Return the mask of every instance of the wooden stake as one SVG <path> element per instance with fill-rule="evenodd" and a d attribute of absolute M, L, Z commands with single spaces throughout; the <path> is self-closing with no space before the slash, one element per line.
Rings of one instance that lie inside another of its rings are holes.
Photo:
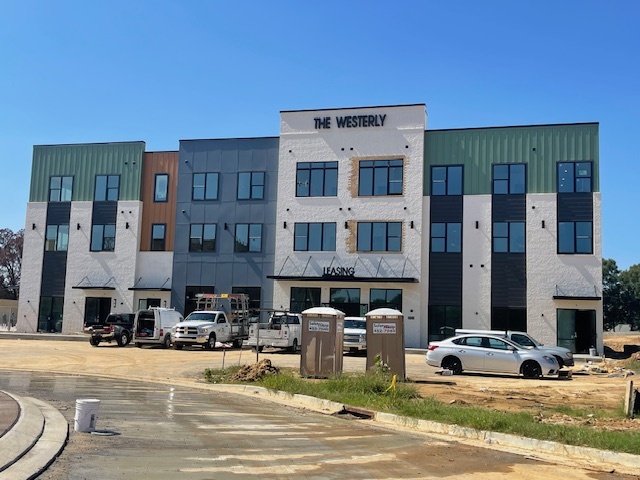
<path fill-rule="evenodd" d="M 626 390 L 624 406 L 625 414 L 627 418 L 633 418 L 633 412 L 635 400 L 635 392 L 633 386 L 633 382 L 634 381 L 630 380 L 627 385 L 627 389 Z"/>

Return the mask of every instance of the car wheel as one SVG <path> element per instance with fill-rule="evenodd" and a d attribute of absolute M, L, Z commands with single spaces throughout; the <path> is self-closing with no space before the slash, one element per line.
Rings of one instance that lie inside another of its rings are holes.
<path fill-rule="evenodd" d="M 127 345 L 130 341 L 130 336 L 129 332 L 125 331 L 123 331 L 120 336 L 117 337 L 116 340 L 119 347 L 123 347 Z"/>
<path fill-rule="evenodd" d="M 163 341 L 162 348 L 166 349 L 170 348 L 171 344 L 171 337 L 169 334 L 165 336 Z"/>
<path fill-rule="evenodd" d="M 297 339 L 294 338 L 292 345 L 290 348 L 290 350 L 292 353 L 296 353 L 298 350 L 298 343 Z"/>
<path fill-rule="evenodd" d="M 451 370 L 454 375 L 457 375 L 463 372 L 461 361 L 456 357 L 450 356 L 443 359 L 442 364 L 442 368 L 446 369 Z"/>
<path fill-rule="evenodd" d="M 136 342 L 135 345 L 137 348 L 141 348 L 142 346 L 142 344 L 138 342 Z"/>
<path fill-rule="evenodd" d="M 243 339 L 242 338 L 238 338 L 233 341 L 233 347 L 236 348 L 242 348 L 243 343 Z"/>
<path fill-rule="evenodd" d="M 540 366 L 537 362 L 533 361 L 526 361 L 521 367 L 521 373 L 524 378 L 531 379 L 536 379 L 542 377 L 542 370 Z"/>
<path fill-rule="evenodd" d="M 564 361 L 563 361 L 562 357 L 558 356 L 555 356 L 555 357 L 558 362 L 559 366 L 559 368 L 563 368 L 565 365 Z"/>
<path fill-rule="evenodd" d="M 216 337 L 214 333 L 211 333 L 207 341 L 204 345 L 204 348 L 208 350 L 211 350 L 215 348 L 216 341 Z"/>
<path fill-rule="evenodd" d="M 252 347 L 252 349 L 254 352 L 262 352 L 264 348 L 263 346 L 256 346 Z"/>
<path fill-rule="evenodd" d="M 95 347 L 96 347 L 99 345 L 100 341 L 98 338 L 91 336 L 89 339 L 90 344 Z"/>
<path fill-rule="evenodd" d="M 176 350 L 182 350 L 183 346 L 183 344 L 175 342 L 173 344 L 173 348 Z"/>

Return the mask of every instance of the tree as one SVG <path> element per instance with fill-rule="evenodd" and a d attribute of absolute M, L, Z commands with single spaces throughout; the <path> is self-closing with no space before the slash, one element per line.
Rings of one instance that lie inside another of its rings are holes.
<path fill-rule="evenodd" d="M 0 298 L 17 300 L 19 293 L 19 288 L 24 236 L 24 230 L 20 230 L 15 233 L 9 229 L 0 229 Z"/>
<path fill-rule="evenodd" d="M 621 299 L 624 306 L 627 319 L 626 321 L 634 326 L 634 329 L 640 329 L 640 263 L 632 266 L 627 270 L 620 272 Z"/>
<path fill-rule="evenodd" d="M 611 330 L 618 324 L 626 322 L 626 314 L 623 307 L 622 301 L 620 277 L 621 273 L 614 259 L 603 259 L 602 263 L 603 273 L 603 306 L 604 326 L 605 330 Z"/>

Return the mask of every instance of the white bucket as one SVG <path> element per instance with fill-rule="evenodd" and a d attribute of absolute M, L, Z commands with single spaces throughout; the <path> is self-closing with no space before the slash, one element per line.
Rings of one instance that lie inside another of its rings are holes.
<path fill-rule="evenodd" d="M 592 357 L 597 355 L 597 352 L 595 348 L 589 348 L 589 355 L 592 356 Z"/>
<path fill-rule="evenodd" d="M 76 399 L 76 410 L 74 420 L 74 430 L 80 432 L 90 432 L 95 430 L 98 413 L 100 404 L 100 400 L 96 399 Z"/>

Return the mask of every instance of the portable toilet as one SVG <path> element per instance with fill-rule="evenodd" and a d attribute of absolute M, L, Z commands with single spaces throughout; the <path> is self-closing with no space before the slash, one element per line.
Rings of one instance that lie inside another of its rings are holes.
<path fill-rule="evenodd" d="M 332 375 L 342 373 L 343 359 L 344 313 L 333 308 L 327 307 L 313 307 L 302 312 L 301 353 L 300 373 L 302 377 L 326 378 Z"/>

